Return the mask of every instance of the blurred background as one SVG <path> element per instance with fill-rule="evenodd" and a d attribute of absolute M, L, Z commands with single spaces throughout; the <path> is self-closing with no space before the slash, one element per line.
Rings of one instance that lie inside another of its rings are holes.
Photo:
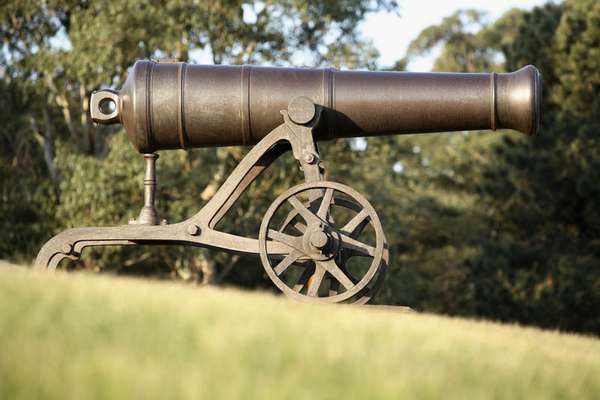
<path fill-rule="evenodd" d="M 596 0 L 536 1 L 482 1 L 346 0 L 334 1 L 284 0 L 280 1 L 216 0 L 47 1 L 7 0 L 0 7 L 0 119 L 0 259 L 30 264 L 42 244 L 54 234 L 69 227 L 124 224 L 138 213 L 142 203 L 143 161 L 118 127 L 93 127 L 88 115 L 89 94 L 96 88 L 119 88 L 136 58 L 167 58 L 204 63 L 322 66 L 342 68 L 435 71 L 512 71 L 530 63 L 539 67 L 544 79 L 543 123 L 539 135 L 529 139 L 513 132 L 466 132 L 345 140 L 321 144 L 329 179 L 349 184 L 367 196 L 379 214 L 390 244 L 392 261 L 384 287 L 376 299 L 378 303 L 407 305 L 422 311 L 484 318 L 587 333 L 600 334 L 600 2 Z M 257 258 L 233 256 L 213 251 L 172 246 L 92 249 L 73 268 L 174 279 L 197 283 L 274 290 Z M 158 207 L 162 216 L 173 223 L 195 214 L 249 149 L 244 147 L 162 152 L 158 165 Z M 219 228 L 255 238 L 264 212 L 279 193 L 301 180 L 296 165 L 286 158 L 253 185 L 238 206 Z"/>

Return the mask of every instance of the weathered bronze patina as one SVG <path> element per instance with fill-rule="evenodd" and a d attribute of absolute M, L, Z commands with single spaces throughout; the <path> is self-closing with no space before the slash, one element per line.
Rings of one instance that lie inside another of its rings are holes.
<path fill-rule="evenodd" d="M 528 66 L 514 73 L 500 74 L 486 74 L 338 71 L 334 69 L 284 68 L 243 66 L 199 65 L 169 62 L 137 61 L 120 92 L 99 91 L 92 98 L 92 119 L 98 123 L 123 123 L 136 149 L 143 153 L 166 149 L 256 144 L 282 122 L 280 111 L 286 109 L 292 99 L 304 96 L 323 109 L 322 123 L 315 135 L 317 140 L 357 136 L 508 128 L 532 135 L 538 127 L 540 113 L 537 98 L 540 82 L 536 67 Z M 116 101 L 116 111 L 108 115 L 102 113 L 96 105 L 105 101 Z"/>
<path fill-rule="evenodd" d="M 396 134 L 510 128 L 532 136 L 539 127 L 541 86 L 538 70 L 531 65 L 512 73 L 486 74 L 343 71 L 323 69 L 198 65 L 175 62 L 137 61 L 121 91 L 101 90 L 91 95 L 91 117 L 98 124 L 122 123 L 135 147 L 146 158 L 145 202 L 139 217 L 125 226 L 71 229 L 55 236 L 40 249 L 36 262 L 38 268 L 54 270 L 63 258 L 78 259 L 86 246 L 150 244 L 180 244 L 221 249 L 230 252 L 259 255 L 266 272 L 278 288 L 292 298 L 311 301 L 366 303 L 371 299 L 382 281 L 389 257 L 388 246 L 377 214 L 366 198 L 348 186 L 325 180 L 316 141 L 339 138 Z M 186 221 L 170 224 L 161 221 L 154 204 L 156 182 L 155 167 L 156 150 L 255 144 L 212 198 L 197 214 Z M 214 228 L 254 179 L 278 157 L 289 150 L 302 168 L 306 183 L 292 187 L 275 199 L 265 214 L 256 239 L 226 233 Z"/>

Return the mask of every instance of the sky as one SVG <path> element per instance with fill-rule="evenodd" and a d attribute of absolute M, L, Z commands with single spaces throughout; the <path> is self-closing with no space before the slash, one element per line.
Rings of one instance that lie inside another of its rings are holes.
<path fill-rule="evenodd" d="M 379 67 L 385 67 L 392 66 L 395 62 L 404 56 L 408 44 L 423 30 L 429 26 L 440 23 L 444 17 L 448 16 L 460 9 L 472 8 L 485 12 L 491 21 L 495 20 L 511 8 L 516 8 L 530 9 L 535 6 L 542 5 L 551 0 L 397 0 L 400 10 L 396 13 L 383 12 L 368 14 L 359 28 L 365 38 L 372 40 L 380 54 Z M 433 65 L 436 54 L 433 52 L 426 56 L 415 58 L 406 68 L 411 71 L 430 71 Z M 210 64 L 212 59 L 208 50 L 194 49 L 190 55 L 194 62 L 204 64 Z M 247 15 L 251 19 L 251 11 Z"/>
<path fill-rule="evenodd" d="M 495 20 L 511 8 L 518 8 L 529 9 L 553 0 L 397 0 L 399 7 L 399 11 L 395 13 L 383 12 L 368 14 L 359 28 L 365 38 L 372 40 L 380 54 L 379 67 L 386 67 L 391 66 L 404 55 L 409 43 L 423 30 L 429 26 L 440 23 L 443 18 L 452 14 L 458 10 L 472 8 L 485 12 L 490 20 Z M 411 71 L 430 71 L 436 56 L 435 51 L 434 53 L 421 57 L 415 58 L 406 68 Z M 191 52 L 190 56 L 195 63 L 209 64 L 213 61 L 209 51 L 197 49 Z M 68 48 L 69 46 L 64 37 L 59 37 L 52 39 L 57 47 Z"/>
<path fill-rule="evenodd" d="M 529 9 L 535 6 L 544 4 L 548 0 L 402 0 L 398 0 L 400 10 L 398 15 L 384 12 L 369 15 L 362 24 L 361 29 L 364 36 L 371 39 L 380 53 L 379 65 L 384 66 L 390 66 L 403 56 L 409 43 L 424 29 L 431 25 L 440 23 L 442 19 L 460 9 L 472 8 L 485 11 L 491 20 L 498 18 L 506 11 L 515 7 Z M 432 67 L 435 54 L 416 59 L 408 65 L 408 69 L 414 71 L 429 71 Z"/>

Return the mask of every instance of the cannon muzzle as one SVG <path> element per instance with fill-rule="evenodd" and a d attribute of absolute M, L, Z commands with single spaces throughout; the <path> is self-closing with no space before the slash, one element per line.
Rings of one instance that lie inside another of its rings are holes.
<path fill-rule="evenodd" d="M 122 123 L 135 147 L 143 153 L 166 149 L 256 144 L 282 121 L 280 110 L 286 109 L 291 99 L 306 96 L 322 108 L 323 124 L 317 131 L 317 139 L 323 140 L 344 137 L 509 128 L 531 136 L 538 129 L 540 120 L 541 86 L 540 74 L 534 66 L 527 66 L 513 73 L 436 73 L 345 71 L 322 69 L 208 65 L 195 65 L 178 62 L 159 62 L 142 60 L 135 63 L 121 91 L 100 90 L 91 94 L 91 119 L 98 124 Z"/>

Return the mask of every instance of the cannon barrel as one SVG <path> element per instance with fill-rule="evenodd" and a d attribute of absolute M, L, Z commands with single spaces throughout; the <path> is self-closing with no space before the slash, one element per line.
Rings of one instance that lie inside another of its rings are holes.
<path fill-rule="evenodd" d="M 307 97 L 322 108 L 322 121 L 316 133 L 318 140 L 348 137 L 508 128 L 530 135 L 536 132 L 540 119 L 541 83 L 539 71 L 532 65 L 511 73 L 437 73 L 342 71 L 329 68 L 323 69 L 208 65 L 140 60 L 136 62 L 120 92 L 103 90 L 92 93 L 90 106 L 92 121 L 102 124 L 122 123 L 135 147 L 143 153 L 167 149 L 255 144 L 283 121 L 279 110 L 286 109 L 292 99 L 302 96 Z M 106 106 L 106 102 L 114 102 L 113 110 Z"/>

